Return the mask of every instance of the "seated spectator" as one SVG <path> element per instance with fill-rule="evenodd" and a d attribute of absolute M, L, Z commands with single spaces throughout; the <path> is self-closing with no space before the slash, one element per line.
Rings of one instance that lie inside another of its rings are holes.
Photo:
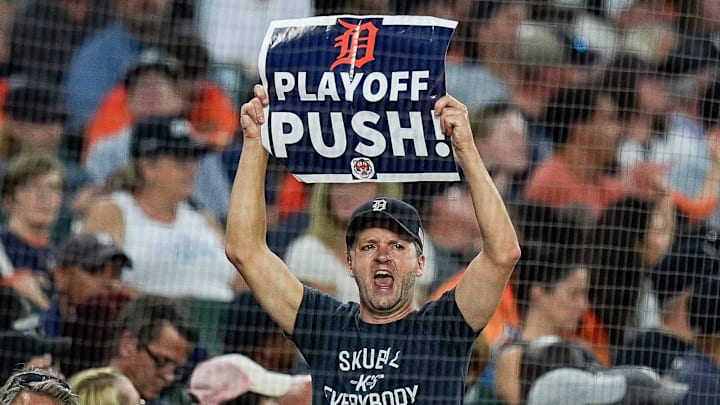
<path fill-rule="evenodd" d="M 646 366 L 665 376 L 674 376 L 683 362 L 684 355 L 693 348 L 694 335 L 689 322 L 688 308 L 693 285 L 702 278 L 720 273 L 720 257 L 711 253 L 716 250 L 713 239 L 714 232 L 704 227 L 700 232 L 695 232 L 689 235 L 679 235 L 672 249 L 659 265 L 652 270 L 653 291 L 659 307 L 660 315 L 660 325 L 656 328 L 640 331 L 629 341 L 619 347 L 615 354 L 614 364 L 619 365 L 625 364 Z"/>
<path fill-rule="evenodd" d="M 8 164 L 3 174 L 2 189 L 3 210 L 7 219 L 7 224 L 0 233 L 3 255 L 0 283 L 4 285 L 10 285 L 30 300 L 38 310 L 48 309 L 54 290 L 48 263 L 54 249 L 54 245 L 51 239 L 51 231 L 57 220 L 63 195 L 63 168 L 59 161 L 53 157 L 45 154 L 23 153 L 12 159 Z"/>
<path fill-rule="evenodd" d="M 283 332 L 259 305 L 250 291 L 246 290 L 238 293 L 230 304 L 222 322 L 225 326 L 224 353 L 238 353 L 246 355 L 261 366 L 268 370 L 289 373 L 294 372 L 297 368 L 299 353 L 293 343 L 287 338 Z"/>
<path fill-rule="evenodd" d="M 690 322 L 694 332 L 694 343 L 696 349 L 689 352 L 684 356 L 683 364 L 675 379 L 690 386 L 688 395 L 681 404 L 686 405 L 715 404 L 720 396 L 720 353 L 720 282 L 716 274 L 711 278 L 707 278 L 695 284 L 690 300 L 689 308 Z"/>
<path fill-rule="evenodd" d="M 133 271 L 123 274 L 123 281 L 143 292 L 168 296 L 229 302 L 234 294 L 234 282 L 239 277 L 227 260 L 224 251 L 223 236 L 219 224 L 210 216 L 192 207 L 188 201 L 194 187 L 200 157 L 208 151 L 208 146 L 194 139 L 188 122 L 180 117 L 153 117 L 134 126 L 130 147 L 132 162 L 130 183 L 126 189 L 114 192 L 110 196 L 91 207 L 84 224 L 84 230 L 90 232 L 107 232 L 133 261 Z"/>
<path fill-rule="evenodd" d="M 657 67 L 632 54 L 619 54 L 606 69 L 602 82 L 605 89 L 610 92 L 618 104 L 618 114 L 623 125 L 622 139 L 617 158 L 622 170 L 648 162 L 667 165 L 665 177 L 670 187 L 671 199 L 682 214 L 694 222 L 704 222 L 716 211 L 720 189 L 720 133 L 694 134 L 676 121 L 671 114 L 675 106 L 670 96 L 670 83 L 667 78 L 659 73 Z"/>
<path fill-rule="evenodd" d="M 496 362 L 495 393 L 508 404 L 522 403 L 523 393 L 521 387 L 521 361 L 526 343 L 545 336 L 563 336 L 571 338 L 576 330 L 588 306 L 588 286 L 589 280 L 588 267 L 581 262 L 571 248 L 553 253 L 524 248 L 524 254 L 517 266 L 515 284 L 516 297 L 520 313 L 523 321 L 518 340 L 505 345 L 501 350 Z M 591 357 L 588 351 L 587 356 Z"/>
<path fill-rule="evenodd" d="M 239 404 L 266 405 L 278 404 L 297 405 L 309 405 L 311 401 L 311 381 L 309 375 L 299 375 L 295 376 L 266 370 L 249 358 L 240 354 L 227 354 L 212 358 L 201 363 L 194 370 L 190 379 L 189 387 L 190 395 L 201 405 L 232 405 Z"/>
<path fill-rule="evenodd" d="M 667 229 L 667 225 L 673 223 L 674 215 L 667 218 L 657 215 L 664 210 L 658 210 L 652 202 L 635 198 L 628 198 L 612 204 L 604 210 L 597 222 L 588 228 L 588 262 L 592 269 L 590 281 L 590 308 L 583 319 L 583 326 L 580 332 L 582 339 L 590 345 L 603 365 L 610 366 L 612 357 L 611 349 L 624 344 L 629 330 L 637 329 L 639 315 L 638 307 L 648 270 L 657 264 L 668 251 L 673 239 L 673 226 Z"/>
<path fill-rule="evenodd" d="M 412 198 L 421 200 L 415 204 L 420 210 L 423 219 L 425 238 L 424 252 L 427 258 L 424 275 L 420 280 L 427 279 L 424 283 L 429 284 L 420 291 L 423 297 L 427 295 L 435 299 L 451 288 L 458 282 L 466 267 L 482 248 L 482 235 L 479 227 L 474 219 L 474 210 L 469 192 L 465 184 L 431 183 L 418 183 L 407 188 L 405 193 L 412 193 Z"/>
<path fill-rule="evenodd" d="M 55 85 L 31 82 L 23 78 L 12 79 L 3 109 L 6 119 L 0 130 L 0 174 L 10 159 L 19 153 L 24 152 L 40 153 L 55 157 L 61 161 L 64 171 L 64 196 L 61 212 L 52 234 L 56 240 L 61 240 L 70 230 L 73 217 L 72 201 L 76 192 L 90 181 L 87 174 L 72 157 L 66 154 L 61 145 L 66 117 L 61 90 Z"/>
<path fill-rule="evenodd" d="M 616 102 L 606 93 L 586 88 L 568 88 L 556 94 L 545 111 L 543 120 L 556 145 L 554 153 L 533 172 L 524 191 L 525 198 L 529 201 L 547 204 L 557 207 L 581 206 L 585 208 L 590 218 L 597 219 L 605 208 L 611 204 L 633 195 L 655 200 L 660 199 L 666 191 L 662 175 L 662 166 L 648 163 L 629 169 L 627 176 L 616 177 L 607 173 L 615 159 L 619 145 L 621 128 L 618 119 Z"/>
<path fill-rule="evenodd" d="M 90 126 L 86 141 L 87 159 L 85 163 L 87 170 L 95 184 L 102 184 L 116 170 L 131 161 L 130 144 L 133 128 L 136 123 L 156 117 L 181 115 L 194 116 L 195 122 L 191 122 L 196 137 L 213 147 L 207 153 L 201 156 L 193 196 L 198 204 L 221 220 L 226 216 L 229 197 L 230 183 L 223 175 L 220 152 L 226 145 L 235 128 L 226 128 L 221 131 L 216 130 L 216 125 L 209 123 L 205 109 L 213 107 L 208 105 L 191 105 L 192 111 L 186 112 L 187 106 L 196 102 L 188 98 L 185 82 L 181 76 L 179 61 L 155 49 L 148 49 L 141 54 L 136 62 L 128 68 L 125 78 L 125 85 L 109 95 L 94 123 Z M 236 119 L 231 105 L 222 111 Z"/>
<path fill-rule="evenodd" d="M 137 291 L 123 284 L 120 280 L 123 269 L 131 266 L 130 259 L 113 241 L 109 235 L 100 233 L 82 233 L 73 236 L 62 245 L 53 259 L 53 269 L 52 274 L 58 292 L 51 308 L 43 314 L 42 324 L 45 334 L 49 336 L 62 336 L 72 339 L 72 345 L 69 355 L 61 359 L 62 369 L 68 376 L 80 370 L 105 364 L 108 359 L 114 330 L 112 328 L 117 315 L 125 304 L 138 295 Z"/>
<path fill-rule="evenodd" d="M 61 338 L 48 338 L 40 334 L 37 316 L 33 316 L 26 299 L 10 287 L 0 287 L 0 381 L 7 379 L 11 372 L 24 365 L 29 365 L 51 371 L 59 375 L 58 364 L 57 360 L 68 354 L 71 342 L 67 339 Z"/>
<path fill-rule="evenodd" d="M 41 405 L 78 405 L 78 400 L 75 394 L 73 394 L 68 384 L 61 379 L 49 373 L 39 369 L 28 368 L 14 373 L 8 378 L 0 389 L 0 403 L 11 405 L 36 404 Z"/>
<path fill-rule="evenodd" d="M 350 301 L 359 302 L 359 296 L 355 282 L 349 275 L 345 259 L 346 249 L 344 236 L 352 211 L 362 203 L 375 197 L 384 195 L 398 197 L 401 192 L 399 186 L 391 183 L 366 183 L 338 183 L 314 185 L 312 192 L 312 205 L 310 209 L 310 227 L 303 235 L 292 241 L 287 250 L 285 260 L 289 268 L 301 281 L 310 286 L 326 292 L 344 302 Z M 312 261 L 308 260 L 312 256 Z"/>
<path fill-rule="evenodd" d="M 57 291 L 57 297 L 54 301 L 52 306 L 45 315 L 44 326 L 45 333 L 49 335 L 57 335 L 63 321 L 73 321 L 76 315 L 76 306 L 94 296 L 104 294 L 111 291 L 122 292 L 130 297 L 138 294 L 135 291 L 123 285 L 120 280 L 124 268 L 132 269 L 132 263 L 128 256 L 115 243 L 110 235 L 99 233 L 81 233 L 70 237 L 59 249 L 52 259 L 53 266 L 52 275 Z"/>
<path fill-rule="evenodd" d="M 130 380 L 115 369 L 107 367 L 84 370 L 72 376 L 68 382 L 72 390 L 78 396 L 78 405 L 133 405 L 144 404 L 139 394 L 132 384 Z"/>
<path fill-rule="evenodd" d="M 516 2 L 486 1 L 474 1 L 469 11 L 468 20 L 470 21 L 468 39 L 463 61 L 450 61 L 446 67 L 447 84 L 448 92 L 457 98 L 465 101 L 470 110 L 481 109 L 491 104 L 507 102 L 511 99 L 512 83 L 518 80 L 518 72 L 514 63 L 518 26 L 528 18 L 529 11 L 527 5 Z M 424 2 L 443 7 L 446 3 Z M 447 18 L 456 19 L 456 15 L 452 14 Z M 464 4 L 468 2 L 456 1 L 455 4 Z M 471 82 L 478 87 L 466 85 Z M 483 88 L 482 92 L 476 89 Z"/>
<path fill-rule="evenodd" d="M 9 40 L 9 48 L 8 75 L 23 74 L 33 78 L 57 84 L 61 84 L 65 78 L 67 67 L 74 52 L 89 35 L 106 23 L 107 15 L 97 1 L 84 0 L 80 2 L 31 0 L 24 2 L 15 13 Z"/>
<path fill-rule="evenodd" d="M 67 87 L 67 105 L 70 115 L 68 125 L 69 129 L 81 132 L 84 127 L 95 112 L 102 99 L 113 86 L 121 80 L 127 66 L 147 47 L 158 42 L 169 22 L 171 0 L 160 0 L 148 2 L 143 0 L 114 1 L 114 9 L 117 19 L 104 29 L 89 37 L 79 48 L 71 60 L 65 80 Z"/>
<path fill-rule="evenodd" d="M 504 198 L 511 199 L 518 197 L 520 189 L 519 179 L 526 174 L 529 167 L 529 148 L 527 130 L 527 123 L 521 112 L 508 104 L 495 104 L 473 112 L 470 117 L 475 142 L 482 159 L 493 179 L 494 184 Z"/>
<path fill-rule="evenodd" d="M 116 369 L 130 380 L 143 399 L 150 401 L 158 400 L 162 391 L 176 381 L 176 370 L 186 363 L 197 333 L 188 322 L 188 316 L 183 307 L 173 300 L 157 296 L 145 295 L 137 298 L 126 305 L 119 316 L 117 324 L 117 332 L 113 346 L 113 353 L 108 365 Z"/>

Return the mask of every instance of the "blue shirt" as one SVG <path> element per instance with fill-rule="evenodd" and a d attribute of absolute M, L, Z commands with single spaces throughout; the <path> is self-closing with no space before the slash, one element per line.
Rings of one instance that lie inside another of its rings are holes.
<path fill-rule="evenodd" d="M 708 356 L 693 350 L 685 354 L 683 366 L 676 378 L 677 382 L 687 383 L 689 386 L 689 391 L 680 405 L 717 405 L 720 401 L 720 367 Z"/>
<path fill-rule="evenodd" d="M 85 124 L 95 112 L 102 99 L 113 86 L 122 80 L 127 66 L 137 58 L 144 48 L 143 44 L 131 36 L 119 21 L 111 24 L 104 30 L 91 37 L 81 45 L 71 62 L 66 80 L 66 106 L 70 114 L 68 125 L 72 128 L 79 128 Z"/>
<path fill-rule="evenodd" d="M 308 363 L 312 377 L 313 391 L 313 404 L 344 404 L 348 403 L 389 404 L 463 404 L 464 386 L 471 349 L 478 334 L 466 322 L 455 302 L 455 290 L 450 290 L 439 299 L 428 303 L 399 321 L 387 324 L 367 324 L 360 319 L 360 308 L 358 303 L 342 303 L 331 296 L 305 286 L 303 300 L 297 316 L 292 338 Z"/>

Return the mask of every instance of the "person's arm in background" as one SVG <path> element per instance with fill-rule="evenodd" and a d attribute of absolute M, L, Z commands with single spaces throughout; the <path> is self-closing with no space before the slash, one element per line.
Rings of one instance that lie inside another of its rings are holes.
<path fill-rule="evenodd" d="M 268 159 L 268 154 L 261 142 L 260 127 L 265 121 L 263 108 L 268 104 L 268 97 L 263 87 L 257 84 L 254 89 L 255 97 L 241 107 L 241 125 L 243 129 L 244 141 L 240 160 L 231 195 L 226 232 L 226 253 L 228 258 L 244 278 L 258 302 L 287 334 L 292 334 L 297 314 L 303 295 L 303 285 L 290 271 L 284 262 L 268 248 L 266 241 L 267 232 L 265 194 L 264 186 Z"/>
<path fill-rule="evenodd" d="M 516 233 L 503 201 L 484 165 L 477 150 L 469 122 L 467 107 L 450 96 L 444 96 L 435 104 L 435 113 L 440 116 L 442 129 L 445 134 L 450 135 L 456 159 L 462 168 L 472 197 L 475 214 L 483 236 L 483 250 L 471 261 L 456 288 L 455 298 L 458 306 L 468 324 L 475 330 L 480 330 L 485 326 L 495 311 L 514 267 L 520 256 L 520 249 Z"/>

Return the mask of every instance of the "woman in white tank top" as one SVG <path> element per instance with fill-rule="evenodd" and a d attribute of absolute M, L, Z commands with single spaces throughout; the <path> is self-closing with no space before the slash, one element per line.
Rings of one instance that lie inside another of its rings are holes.
<path fill-rule="evenodd" d="M 134 127 L 131 143 L 132 166 L 125 169 L 127 184 L 119 191 L 115 191 L 106 199 L 92 206 L 85 220 L 84 230 L 109 232 L 133 260 L 133 271 L 123 275 L 124 281 L 144 292 L 174 297 L 185 297 L 218 301 L 230 301 L 234 295 L 233 286 L 237 274 L 225 256 L 223 238 L 220 226 L 207 215 L 194 209 L 187 201 L 194 188 L 199 158 L 208 148 L 194 139 L 186 120 L 170 117 L 160 117 L 140 122 Z"/>

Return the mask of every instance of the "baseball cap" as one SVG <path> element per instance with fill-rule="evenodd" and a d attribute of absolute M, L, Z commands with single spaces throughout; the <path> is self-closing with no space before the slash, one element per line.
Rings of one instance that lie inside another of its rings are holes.
<path fill-rule="evenodd" d="M 574 368 L 559 368 L 546 373 L 533 383 L 528 395 L 528 405 L 574 405 L 597 404 L 611 404 L 619 401 L 625 396 L 627 388 L 626 378 L 619 374 L 601 373 L 596 373 Z"/>
<path fill-rule="evenodd" d="M 571 36 L 558 29 L 545 24 L 534 22 L 522 23 L 518 28 L 515 54 L 518 64 L 526 66 L 548 66 L 568 64 L 583 65 L 592 64 L 596 59 L 596 53 L 590 49 L 589 39 L 581 35 L 575 35 Z"/>
<path fill-rule="evenodd" d="M 424 237 L 421 220 L 418 212 L 413 206 L 403 201 L 389 197 L 379 197 L 361 204 L 352 214 L 346 233 L 346 242 L 347 246 L 353 245 L 358 232 L 366 228 L 368 224 L 373 223 L 377 221 L 393 223 L 397 225 L 406 233 L 410 236 L 412 240 L 418 243 L 421 249 L 423 248 L 423 241 Z"/>
<path fill-rule="evenodd" d="M 690 299 L 689 310 L 690 323 L 695 334 L 705 336 L 714 335 L 720 333 L 720 280 L 716 276 L 712 278 L 704 278 L 695 285 Z"/>
<path fill-rule="evenodd" d="M 180 76 L 181 70 L 180 64 L 178 60 L 158 49 L 150 48 L 142 52 L 128 67 L 125 72 L 124 81 L 126 86 L 132 85 L 137 77 L 142 73 L 149 70 L 155 70 L 163 72 L 173 80 L 177 80 Z"/>
<path fill-rule="evenodd" d="M 198 364 L 190 377 L 189 392 L 203 405 L 217 405 L 236 398 L 248 392 L 254 393 L 270 397 L 278 397 L 287 394 L 290 390 L 296 377 L 286 374 L 269 371 L 264 368 L 246 356 L 240 354 L 232 353 L 214 357 Z"/>
<path fill-rule="evenodd" d="M 3 111 L 5 115 L 17 121 L 28 122 L 39 124 L 43 124 L 60 122 L 64 122 L 67 116 L 63 101 L 64 96 L 61 90 L 58 86 L 49 83 L 33 82 L 28 81 L 23 78 L 9 78 L 10 86 L 3 105 Z"/>
<path fill-rule="evenodd" d="M 640 404 L 663 405 L 675 404 L 682 400 L 687 393 L 689 388 L 687 384 L 675 382 L 669 379 L 662 379 L 658 373 L 649 367 L 639 366 L 617 366 L 608 370 L 608 373 L 620 375 L 624 377 L 627 385 L 627 390 L 620 404 Z"/>
<path fill-rule="evenodd" d="M 75 265 L 79 265 L 85 270 L 91 272 L 99 270 L 103 265 L 112 261 L 118 261 L 124 267 L 132 268 L 132 261 L 122 249 L 115 244 L 111 236 L 106 233 L 97 232 L 95 233 L 81 233 L 70 237 L 60 248 L 55 258 L 53 267 L 60 268 Z"/>
<path fill-rule="evenodd" d="M 161 116 L 146 119 L 135 124 L 132 131 L 131 148 L 131 154 L 133 158 L 148 157 L 155 157 L 161 155 L 168 155 L 186 158 L 198 158 L 210 150 L 207 144 L 195 139 L 191 125 L 186 119 L 176 116 Z"/>

